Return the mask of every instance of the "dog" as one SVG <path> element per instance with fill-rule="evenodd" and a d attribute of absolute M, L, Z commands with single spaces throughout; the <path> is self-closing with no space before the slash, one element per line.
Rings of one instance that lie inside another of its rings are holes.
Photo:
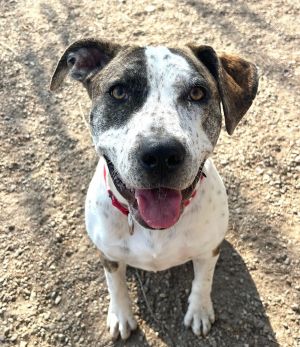
<path fill-rule="evenodd" d="M 228 225 L 228 207 L 226 189 L 210 157 L 219 137 L 224 114 L 226 131 L 231 135 L 239 122 L 251 105 L 258 89 L 258 73 L 255 65 L 239 57 L 226 54 L 218 55 L 212 47 L 191 45 L 177 48 L 169 48 L 162 46 L 140 46 L 121 45 L 104 40 L 82 39 L 71 44 L 61 57 L 51 80 L 50 90 L 56 90 L 68 74 L 84 85 L 92 102 L 89 123 L 94 144 L 100 159 L 88 190 L 85 208 L 86 228 L 91 239 L 100 251 L 101 260 L 104 267 L 110 299 L 107 323 L 112 338 L 127 339 L 137 326 L 137 322 L 133 315 L 126 282 L 126 265 L 150 271 L 161 271 L 193 260 L 194 277 L 184 324 L 197 335 L 207 335 L 215 319 L 211 296 L 212 283 L 214 270 Z"/>

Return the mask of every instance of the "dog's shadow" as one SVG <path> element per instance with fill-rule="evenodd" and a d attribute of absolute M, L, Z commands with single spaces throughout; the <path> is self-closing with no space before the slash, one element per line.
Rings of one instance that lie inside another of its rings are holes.
<path fill-rule="evenodd" d="M 216 315 L 216 321 L 207 338 L 196 337 L 190 329 L 186 329 L 183 324 L 183 319 L 187 306 L 187 300 L 190 290 L 193 277 L 192 262 L 169 270 L 157 273 L 151 273 L 133 269 L 129 269 L 128 274 L 129 285 L 133 291 L 137 291 L 137 301 L 135 307 L 135 315 L 140 318 L 139 329 L 125 342 L 117 341 L 114 346 L 162 346 L 175 347 L 214 346 L 280 346 L 277 342 L 273 331 L 252 277 L 242 258 L 228 241 L 224 241 L 221 253 L 215 272 L 212 296 Z M 147 330 L 147 336 L 143 331 Z"/>

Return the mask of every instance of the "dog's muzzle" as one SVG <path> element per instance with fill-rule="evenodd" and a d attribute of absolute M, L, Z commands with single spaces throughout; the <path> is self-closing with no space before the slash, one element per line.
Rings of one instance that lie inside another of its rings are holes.
<path fill-rule="evenodd" d="M 172 227 L 179 219 L 185 206 L 189 204 L 190 200 L 195 194 L 195 188 L 200 179 L 205 176 L 202 172 L 204 161 L 202 163 L 194 180 L 190 186 L 183 190 L 173 189 L 169 188 L 162 184 L 157 185 L 152 188 L 141 188 L 131 189 L 127 188 L 111 161 L 105 157 L 109 171 L 115 186 L 119 193 L 127 200 L 129 212 L 139 224 L 149 229 L 166 229 Z M 161 182 L 170 174 L 176 174 L 184 162 L 184 149 L 175 142 L 168 142 L 163 148 L 151 143 L 146 146 L 141 150 L 139 158 L 143 170 L 147 171 L 147 173 L 158 177 Z"/>
<path fill-rule="evenodd" d="M 147 180 L 154 189 L 135 189 L 135 198 L 137 202 L 138 210 L 141 217 L 146 224 L 152 228 L 157 229 L 161 229 L 168 228 L 176 223 L 181 213 L 181 209 L 182 195 L 180 190 L 166 188 L 168 182 L 175 177 L 176 173 L 180 170 L 184 163 L 185 157 L 185 148 L 180 142 L 173 138 L 159 139 L 152 139 L 144 140 L 139 148 L 138 161 L 144 177 L 147 177 Z"/>

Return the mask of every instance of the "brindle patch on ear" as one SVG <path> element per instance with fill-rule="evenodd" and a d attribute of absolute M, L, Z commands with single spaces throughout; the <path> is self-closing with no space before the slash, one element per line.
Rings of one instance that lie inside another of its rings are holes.
<path fill-rule="evenodd" d="M 117 271 L 119 266 L 118 262 L 112 261 L 106 258 L 104 254 L 100 251 L 100 259 L 102 264 L 107 271 L 111 273 Z"/>
<path fill-rule="evenodd" d="M 255 65 L 243 59 L 232 55 L 224 54 L 219 57 L 223 68 L 222 70 L 223 76 L 223 106 L 226 119 L 226 128 L 229 134 L 232 134 L 236 126 L 251 105 L 257 93 L 259 77 L 257 69 Z"/>
<path fill-rule="evenodd" d="M 79 40 L 70 45 L 63 54 L 58 63 L 50 83 L 50 90 L 55 91 L 61 84 L 69 72 L 72 78 L 81 82 L 87 87 L 90 79 L 106 65 L 107 65 L 114 56 L 118 53 L 122 46 L 103 40 L 98 40 L 91 38 Z"/>
<path fill-rule="evenodd" d="M 251 105 L 256 95 L 258 87 L 258 82 L 259 78 L 257 69 L 255 65 L 239 57 L 231 55 L 225 54 L 218 56 L 211 46 L 199 46 L 187 45 L 208 70 L 214 78 L 216 80 L 223 107 L 227 132 L 231 135 L 239 122 Z"/>

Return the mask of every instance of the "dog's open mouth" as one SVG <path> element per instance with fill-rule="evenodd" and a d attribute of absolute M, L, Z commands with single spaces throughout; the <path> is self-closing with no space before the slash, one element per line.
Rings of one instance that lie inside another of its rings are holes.
<path fill-rule="evenodd" d="M 181 191 L 173 189 L 161 188 L 156 189 L 135 189 L 135 196 L 137 203 L 139 213 L 145 223 L 149 226 L 154 229 L 163 229 L 168 228 L 174 225 L 178 220 L 180 216 L 182 208 L 182 196 Z"/>
<path fill-rule="evenodd" d="M 106 157 L 105 157 L 109 170 L 115 186 L 118 191 L 127 201 L 129 211 L 137 222 L 143 226 L 150 229 L 166 229 L 172 227 L 179 219 L 186 203 L 191 197 L 199 180 L 203 174 L 202 172 L 204 161 L 203 161 L 193 182 L 189 187 L 183 190 L 179 190 L 162 187 L 153 189 L 128 189 L 121 179 L 114 167 L 113 163 Z"/>

